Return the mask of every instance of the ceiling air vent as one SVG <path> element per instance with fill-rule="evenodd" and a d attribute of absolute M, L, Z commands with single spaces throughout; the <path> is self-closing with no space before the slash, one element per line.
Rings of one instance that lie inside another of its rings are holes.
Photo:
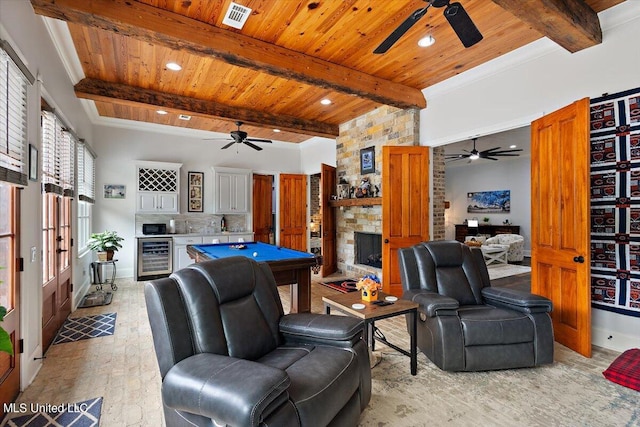
<path fill-rule="evenodd" d="M 190 120 L 191 118 L 191 116 L 189 115 L 181 114 L 177 117 L 181 120 Z"/>
<path fill-rule="evenodd" d="M 222 22 L 224 24 L 232 27 L 238 29 L 242 29 L 246 21 L 252 10 L 244 6 L 231 2 Z"/>

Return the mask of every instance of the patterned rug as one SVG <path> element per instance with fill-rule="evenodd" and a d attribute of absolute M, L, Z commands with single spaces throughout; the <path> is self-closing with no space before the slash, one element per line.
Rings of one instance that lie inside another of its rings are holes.
<path fill-rule="evenodd" d="M 515 275 L 527 273 L 531 272 L 531 267 L 519 265 L 509 264 L 493 264 L 488 266 L 488 270 L 490 279 L 492 280 Z"/>
<path fill-rule="evenodd" d="M 91 427 L 99 425 L 103 398 L 101 397 L 79 402 L 58 404 L 18 403 L 15 408 L 17 415 L 7 419 L 4 425 L 14 427 L 39 427 L 43 426 L 60 427 Z M 13 413 L 9 413 L 7 417 L 11 417 Z M 28 412 L 28 414 L 20 415 L 20 414 Z"/>
<path fill-rule="evenodd" d="M 115 322 L 117 313 L 107 313 L 103 314 L 76 318 L 68 318 L 62 326 L 52 344 L 57 344 L 77 341 L 92 338 L 113 335 L 115 331 Z"/>
<path fill-rule="evenodd" d="M 383 350 L 382 359 L 372 370 L 372 399 L 360 419 L 360 426 L 386 426 L 403 427 L 434 426 L 465 427 L 471 426 L 486 427 L 511 427 L 516 426 L 539 427 L 558 426 L 569 427 L 640 426 L 640 410 L 638 392 L 607 381 L 599 370 L 588 371 L 583 365 L 592 363 L 562 346 L 556 345 L 555 363 L 536 368 L 483 372 L 446 372 L 439 369 L 422 354 L 418 353 L 418 368 L 416 377 L 410 375 L 408 358 L 390 350 Z"/>
<path fill-rule="evenodd" d="M 338 291 L 343 293 L 347 293 L 352 292 L 357 290 L 355 286 L 357 280 L 347 279 L 343 279 L 339 280 L 326 282 L 321 282 L 322 285 Z"/>

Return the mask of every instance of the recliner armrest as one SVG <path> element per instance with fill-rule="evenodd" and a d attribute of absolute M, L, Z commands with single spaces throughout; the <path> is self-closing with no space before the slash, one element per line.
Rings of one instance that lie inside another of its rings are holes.
<path fill-rule="evenodd" d="M 403 293 L 402 298 L 418 303 L 425 314 L 430 317 L 434 317 L 438 315 L 456 315 L 456 311 L 459 307 L 459 302 L 453 298 L 424 290 L 408 290 Z"/>
<path fill-rule="evenodd" d="M 288 399 L 289 378 L 285 371 L 255 362 L 211 353 L 202 353 L 187 358 L 179 362 L 170 369 L 163 380 L 162 391 L 163 400 L 167 406 L 174 409 L 204 416 L 229 425 L 257 426 L 268 413 Z"/>
<path fill-rule="evenodd" d="M 547 298 L 524 291 L 500 287 L 484 287 L 481 292 L 483 297 L 487 303 L 524 312 L 531 313 L 552 312 L 552 302 Z"/>
<path fill-rule="evenodd" d="M 280 319 L 279 329 L 286 341 L 312 343 L 335 344 L 351 346 L 361 339 L 363 333 L 364 325 L 363 321 L 356 318 L 344 316 L 332 316 L 323 314 L 311 313 L 297 313 L 285 315 Z"/>

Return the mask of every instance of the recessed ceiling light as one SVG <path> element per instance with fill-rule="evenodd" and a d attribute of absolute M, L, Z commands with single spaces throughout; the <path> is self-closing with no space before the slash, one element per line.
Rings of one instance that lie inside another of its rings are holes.
<path fill-rule="evenodd" d="M 435 38 L 431 35 L 425 36 L 427 37 L 422 38 L 418 41 L 418 45 L 421 47 L 427 47 L 433 45 L 435 42 Z"/>
<path fill-rule="evenodd" d="M 167 68 L 174 71 L 179 71 L 183 68 L 180 65 L 174 62 L 170 62 L 166 64 L 166 66 Z"/>
<path fill-rule="evenodd" d="M 320 101 L 321 104 L 325 105 L 329 105 L 331 104 L 331 100 L 325 98 Z"/>
<path fill-rule="evenodd" d="M 273 133 L 274 132 L 278 133 L 282 131 L 279 129 L 273 129 Z"/>
<path fill-rule="evenodd" d="M 164 110 L 157 110 L 157 112 L 156 110 L 157 114 L 161 115 L 165 115 L 169 113 L 168 112 Z"/>
<path fill-rule="evenodd" d="M 513 149 L 517 147 L 517 145 L 513 144 L 508 147 L 512 149 Z"/>

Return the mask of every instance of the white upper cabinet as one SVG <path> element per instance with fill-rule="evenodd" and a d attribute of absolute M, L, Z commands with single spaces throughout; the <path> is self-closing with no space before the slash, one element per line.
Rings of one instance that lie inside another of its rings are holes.
<path fill-rule="evenodd" d="M 214 212 L 222 214 L 241 214 L 250 212 L 251 174 L 250 170 L 228 168 L 214 167 Z"/>
<path fill-rule="evenodd" d="M 183 165 L 174 163 L 143 161 L 136 162 L 137 172 L 137 180 L 136 203 L 138 213 L 179 213 L 180 168 Z"/>

